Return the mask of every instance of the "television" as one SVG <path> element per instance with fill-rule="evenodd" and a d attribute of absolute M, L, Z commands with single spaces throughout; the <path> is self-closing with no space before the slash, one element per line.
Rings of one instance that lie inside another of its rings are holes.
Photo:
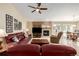
<path fill-rule="evenodd" d="M 32 33 L 42 33 L 42 28 L 37 27 L 33 27 L 32 29 Z"/>

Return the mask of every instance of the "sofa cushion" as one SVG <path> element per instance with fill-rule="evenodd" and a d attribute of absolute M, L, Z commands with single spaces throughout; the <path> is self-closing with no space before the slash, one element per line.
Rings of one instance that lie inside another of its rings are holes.
<path fill-rule="evenodd" d="M 72 56 L 76 55 L 77 52 L 76 51 L 74 48 L 68 46 L 56 44 L 46 44 L 41 47 L 42 49 L 42 55 L 45 56 Z"/>
<path fill-rule="evenodd" d="M 13 42 L 12 38 L 14 37 L 14 34 L 9 34 L 9 35 L 5 37 L 6 41 L 6 43 L 9 43 Z"/>
<path fill-rule="evenodd" d="M 40 56 L 40 46 L 38 45 L 32 44 L 28 44 L 26 45 L 17 45 L 8 49 L 5 54 L 9 56 Z"/>

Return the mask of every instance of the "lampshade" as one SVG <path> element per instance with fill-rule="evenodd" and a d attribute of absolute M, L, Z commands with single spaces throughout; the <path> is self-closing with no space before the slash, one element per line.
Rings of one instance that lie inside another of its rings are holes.
<path fill-rule="evenodd" d="M 5 31 L 2 29 L 0 29 L 0 37 L 5 37 L 6 35 Z"/>
<path fill-rule="evenodd" d="M 29 30 L 30 29 L 26 29 L 27 33 Z"/>
<path fill-rule="evenodd" d="M 29 33 L 29 29 L 23 29 L 22 31 L 26 34 L 28 31 Z"/>

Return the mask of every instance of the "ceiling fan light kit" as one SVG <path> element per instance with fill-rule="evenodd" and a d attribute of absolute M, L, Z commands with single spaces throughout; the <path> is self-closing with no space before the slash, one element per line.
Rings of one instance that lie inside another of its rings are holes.
<path fill-rule="evenodd" d="M 37 12 L 41 10 L 37 9 L 36 9 Z"/>

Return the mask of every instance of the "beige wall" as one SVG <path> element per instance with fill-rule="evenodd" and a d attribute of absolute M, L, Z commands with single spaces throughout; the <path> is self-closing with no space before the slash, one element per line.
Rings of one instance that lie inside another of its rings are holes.
<path fill-rule="evenodd" d="M 30 33 L 32 33 L 32 22 L 28 21 L 27 24 L 27 28 L 28 28 Z"/>
<path fill-rule="evenodd" d="M 76 21 L 77 28 L 79 31 L 79 20 L 77 23 Z"/>
<path fill-rule="evenodd" d="M 5 14 L 8 14 L 12 16 L 22 22 L 22 29 L 26 29 L 27 25 L 26 27 L 27 21 L 26 22 L 27 19 L 22 16 L 15 7 L 11 4 L 0 4 L 0 29 L 4 29 L 5 30 L 6 29 L 5 24 L 6 23 L 5 20 Z M 16 32 L 15 30 L 14 32 Z"/>

